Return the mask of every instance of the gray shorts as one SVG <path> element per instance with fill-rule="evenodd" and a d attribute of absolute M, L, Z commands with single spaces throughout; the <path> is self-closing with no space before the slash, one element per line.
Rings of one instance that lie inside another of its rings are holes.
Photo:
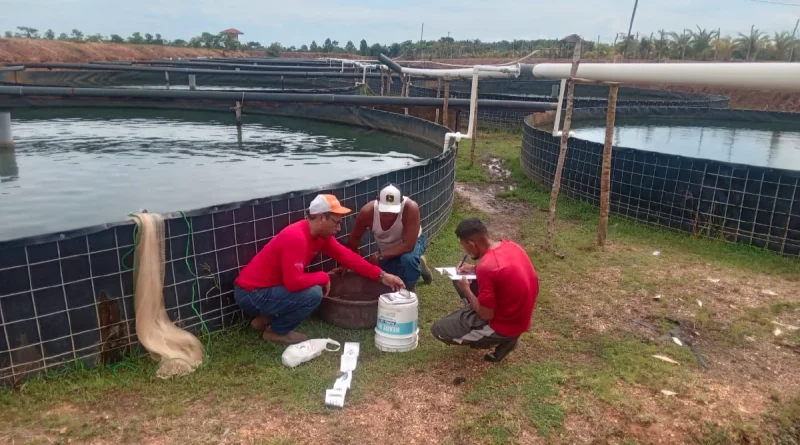
<path fill-rule="evenodd" d="M 469 305 L 468 306 L 455 311 L 434 323 L 431 329 L 433 336 L 445 343 L 457 345 L 469 345 L 474 348 L 481 349 L 487 349 L 492 347 L 517 341 L 518 337 L 506 337 L 497 333 L 489 326 L 488 322 L 482 319 Z"/>

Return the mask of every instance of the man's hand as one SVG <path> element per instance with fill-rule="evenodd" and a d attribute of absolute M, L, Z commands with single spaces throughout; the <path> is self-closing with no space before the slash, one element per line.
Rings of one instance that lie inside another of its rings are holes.
<path fill-rule="evenodd" d="M 379 265 L 379 260 L 377 255 L 375 254 L 371 255 L 367 258 L 367 260 L 368 262 L 374 265 Z"/>
<path fill-rule="evenodd" d="M 325 284 L 324 289 L 324 297 L 326 297 L 329 295 L 331 287 L 331 283 L 330 280 Z"/>
<path fill-rule="evenodd" d="M 471 280 L 468 280 L 466 277 L 462 277 L 462 278 L 458 283 L 457 285 L 460 290 L 466 294 L 467 292 L 471 292 L 470 286 L 471 284 Z"/>
<path fill-rule="evenodd" d="M 342 266 L 338 266 L 330 272 L 330 274 L 339 275 L 344 275 L 348 270 L 346 267 Z"/>
<path fill-rule="evenodd" d="M 471 275 L 475 274 L 476 268 L 476 266 L 471 264 L 463 264 L 463 265 L 457 268 L 457 273 L 460 275 Z"/>
<path fill-rule="evenodd" d="M 406 288 L 404 282 L 397 276 L 387 273 L 386 272 L 381 280 L 381 282 L 385 285 L 389 287 L 394 291 Z"/>

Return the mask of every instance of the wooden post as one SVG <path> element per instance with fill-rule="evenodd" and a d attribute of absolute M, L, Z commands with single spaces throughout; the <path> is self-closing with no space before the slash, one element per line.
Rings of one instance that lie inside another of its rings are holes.
<path fill-rule="evenodd" d="M 618 91 L 619 86 L 615 84 L 610 86 L 608 101 L 605 138 L 604 145 L 601 175 L 600 212 L 600 218 L 598 226 L 597 244 L 600 248 L 605 245 L 608 229 L 608 221 L 610 201 L 611 163 L 613 144 L 613 138 Z"/>
<path fill-rule="evenodd" d="M 381 82 L 380 95 L 383 96 L 384 96 L 385 88 L 385 74 L 383 70 L 381 68 Z"/>
<path fill-rule="evenodd" d="M 567 93 L 566 114 L 562 130 L 560 145 L 560 152 L 554 176 L 549 206 L 548 223 L 546 239 L 546 248 L 552 250 L 554 242 L 556 217 L 556 205 L 560 189 L 563 168 L 568 147 L 568 141 L 574 106 L 574 93 L 575 83 L 570 80 L 577 76 L 577 72 L 580 60 L 581 42 L 579 41 L 576 45 L 574 53 Z"/>
<path fill-rule="evenodd" d="M 445 77 L 444 84 L 444 93 L 443 112 L 442 110 L 443 118 L 443 122 L 444 126 L 450 128 L 449 121 L 449 115 L 448 111 L 449 101 L 449 95 L 450 81 L 448 77 Z M 458 131 L 461 129 L 457 128 L 453 131 Z"/>
<path fill-rule="evenodd" d="M 442 82 L 441 78 L 439 79 L 438 80 L 438 85 L 436 98 L 440 98 L 441 96 Z M 440 114 L 440 110 L 437 108 L 435 112 L 435 123 L 439 123 Z"/>
<path fill-rule="evenodd" d="M 242 121 L 241 122 L 242 117 L 242 106 L 240 102 L 236 100 L 236 104 L 234 108 L 236 117 L 236 125 L 241 127 Z"/>

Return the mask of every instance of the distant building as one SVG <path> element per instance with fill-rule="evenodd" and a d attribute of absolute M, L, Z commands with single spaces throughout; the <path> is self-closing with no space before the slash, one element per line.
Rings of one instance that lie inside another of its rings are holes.
<path fill-rule="evenodd" d="M 238 35 L 243 35 L 243 32 L 240 31 L 234 28 L 231 28 L 221 31 L 221 34 L 228 36 L 230 38 L 235 41 L 238 41 Z"/>
<path fill-rule="evenodd" d="M 575 47 L 578 42 L 581 42 L 582 52 L 584 52 L 587 50 L 586 45 L 586 41 L 576 34 L 572 34 L 564 38 L 559 41 L 559 58 L 571 58 Z"/>

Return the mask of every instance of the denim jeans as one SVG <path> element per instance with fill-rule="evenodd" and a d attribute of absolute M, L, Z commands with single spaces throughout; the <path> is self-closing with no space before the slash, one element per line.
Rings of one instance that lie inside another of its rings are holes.
<path fill-rule="evenodd" d="M 320 305 L 323 297 L 323 288 L 319 286 L 314 286 L 298 292 L 290 292 L 284 287 L 279 285 L 273 287 L 256 289 L 249 291 L 235 285 L 234 292 L 235 301 L 245 313 L 256 316 L 263 315 L 268 315 L 272 317 L 271 330 L 278 335 L 283 335 L 294 329 Z"/>
<path fill-rule="evenodd" d="M 380 262 L 380 267 L 388 273 L 398 276 L 404 283 L 407 289 L 413 291 L 417 282 L 420 278 L 421 274 L 421 257 L 424 253 L 426 249 L 426 241 L 425 236 L 421 234 L 418 239 L 413 250 L 400 256 L 384 260 Z"/>

